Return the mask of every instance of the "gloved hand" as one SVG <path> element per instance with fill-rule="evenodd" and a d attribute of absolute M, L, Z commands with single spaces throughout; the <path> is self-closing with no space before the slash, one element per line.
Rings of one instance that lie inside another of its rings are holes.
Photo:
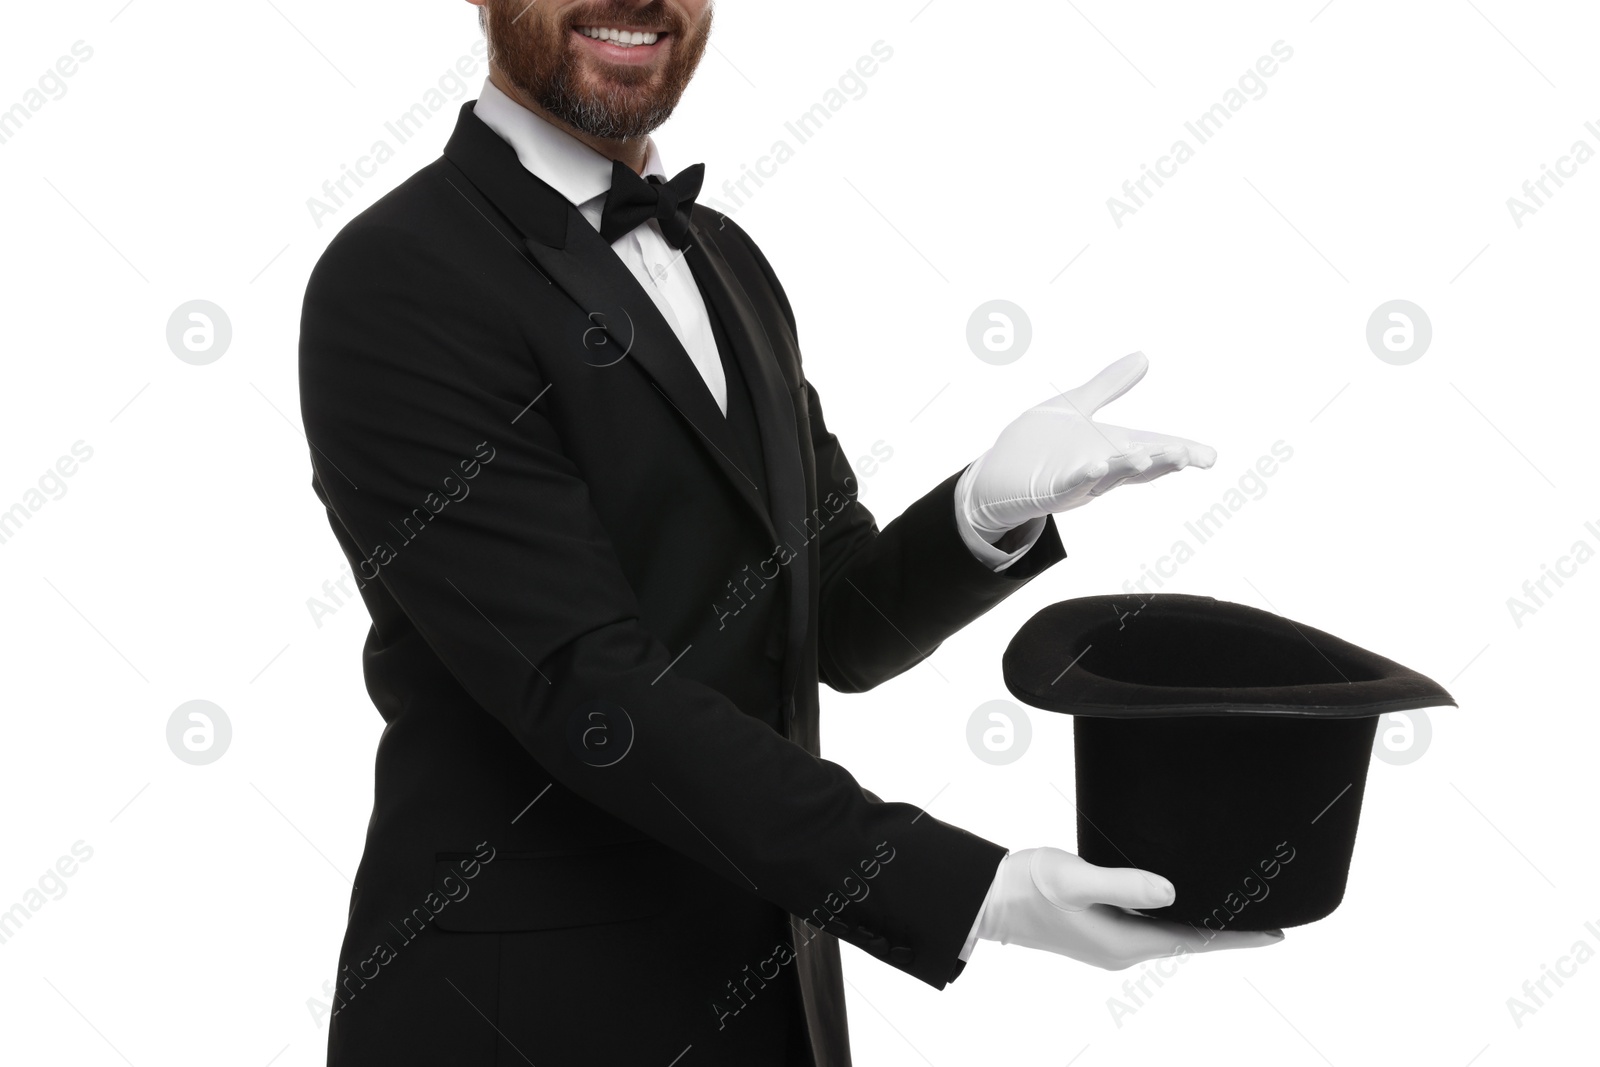
<path fill-rule="evenodd" d="M 993 545 L 1006 531 L 1039 517 L 1075 508 L 1125 482 L 1146 482 L 1190 465 L 1207 469 L 1215 463 L 1216 451 L 1210 446 L 1178 437 L 1095 422 L 1092 418 L 1096 411 L 1134 386 L 1149 369 L 1146 357 L 1138 351 L 1113 362 L 1088 382 L 1026 411 L 1003 430 L 993 447 L 970 466 L 957 483 L 956 498 L 977 533 Z"/>
<path fill-rule="evenodd" d="M 1283 932 L 1203 931 L 1188 925 L 1128 913 L 1120 910 L 1165 907 L 1175 899 L 1175 889 L 1165 878 L 1134 868 L 1107 868 L 1094 865 L 1071 853 L 1055 848 L 1035 848 L 1013 853 L 1002 861 L 974 928 L 977 938 L 1055 952 L 1105 969 L 1118 970 L 1148 959 L 1193 952 L 1261 946 L 1281 942 Z"/>

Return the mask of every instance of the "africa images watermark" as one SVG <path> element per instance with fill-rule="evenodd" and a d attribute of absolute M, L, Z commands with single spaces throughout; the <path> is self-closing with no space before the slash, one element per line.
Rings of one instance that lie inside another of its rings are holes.
<path fill-rule="evenodd" d="M 450 873 L 441 877 L 436 888 L 429 891 L 421 903 L 400 919 L 400 925 L 389 924 L 399 937 L 398 944 L 386 940 L 375 945 L 370 954 L 352 964 L 346 963 L 337 989 L 329 982 L 324 984 L 323 992 L 332 1002 L 309 997 L 305 1006 L 319 1028 L 326 1017 L 339 1014 L 366 984 L 382 974 L 382 967 L 398 959 L 398 950 L 414 942 L 448 905 L 466 899 L 472 889 L 466 883 L 480 874 L 483 867 L 495 859 L 496 851 L 486 841 L 475 844 L 473 855 L 458 859 L 455 865 L 461 874 Z"/>
<path fill-rule="evenodd" d="M 770 555 L 756 564 L 754 571 L 747 562 L 736 577 L 727 581 L 728 595 L 710 606 L 719 623 L 719 630 L 725 629 L 729 618 L 736 616 L 756 598 L 781 572 L 781 568 L 794 560 L 800 554 L 787 540 L 777 544 Z M 849 487 L 854 478 L 845 478 L 847 496 L 831 490 L 814 511 L 802 520 L 805 529 L 798 531 L 803 535 L 802 548 L 820 535 L 824 526 L 857 499 Z M 750 588 L 753 580 L 756 588 Z"/>
<path fill-rule="evenodd" d="M 795 118 L 784 122 L 784 131 L 793 138 L 795 143 L 781 136 L 774 139 L 767 152 L 756 159 L 754 165 L 742 164 L 740 176 L 723 181 L 720 191 L 732 204 L 710 195 L 702 195 L 697 202 L 724 215 L 732 215 L 755 194 L 749 187 L 752 182 L 758 191 L 767 179 L 775 177 L 780 166 L 795 158 L 797 145 L 803 145 L 813 138 L 851 101 L 859 101 L 868 91 L 866 80 L 877 73 L 881 64 L 889 61 L 895 55 L 892 47 L 880 38 L 870 46 L 870 54 L 862 55 L 836 79 L 836 83 L 822 94 L 821 99 Z"/>
<path fill-rule="evenodd" d="M 1167 553 L 1158 558 L 1154 565 L 1141 564 L 1142 572 L 1139 578 L 1125 580 L 1122 586 L 1125 592 L 1132 594 L 1152 592 L 1146 585 L 1152 582 L 1158 589 L 1165 584 L 1163 580 L 1175 577 L 1178 567 L 1194 558 L 1198 545 L 1203 545 L 1215 537 L 1228 522 L 1252 500 L 1260 500 L 1268 491 L 1266 480 L 1278 473 L 1281 464 L 1289 461 L 1294 455 L 1293 447 L 1280 439 L 1271 446 L 1269 455 L 1261 455 L 1252 467 L 1238 478 L 1236 487 L 1226 490 L 1221 500 L 1192 520 L 1185 522 L 1184 528 L 1194 539 L 1195 545 L 1181 537 L 1174 542 Z"/>
<path fill-rule="evenodd" d="M 1184 123 L 1184 128 L 1195 141 L 1195 145 L 1181 137 L 1174 141 L 1167 153 L 1157 158 L 1154 167 L 1141 163 L 1141 175 L 1137 178 L 1124 181 L 1122 188 L 1124 199 L 1114 196 L 1107 198 L 1106 205 L 1112 221 L 1118 230 L 1123 227 L 1125 218 L 1134 214 L 1154 196 L 1151 183 L 1158 189 L 1164 185 L 1163 178 L 1175 178 L 1180 166 L 1190 161 L 1196 154 L 1196 146 L 1206 144 L 1221 131 L 1233 115 L 1241 111 L 1249 101 L 1262 99 L 1268 91 L 1266 80 L 1278 72 L 1280 63 L 1286 63 L 1295 53 L 1281 38 L 1270 46 L 1271 55 L 1263 55 L 1237 79 L 1236 87 L 1231 87 L 1222 94 L 1221 99 L 1193 119 Z"/>
<path fill-rule="evenodd" d="M 1553 567 L 1549 564 L 1541 562 L 1541 574 L 1536 578 L 1525 580 L 1521 587 L 1522 597 L 1512 596 L 1507 598 L 1506 607 L 1517 629 L 1522 629 L 1526 617 L 1537 613 L 1566 583 L 1562 580 L 1576 577 L 1579 567 L 1595 557 L 1596 551 L 1586 539 L 1579 538 L 1570 547 L 1568 553 L 1557 558 Z M 1584 529 L 1600 541 L 1600 528 L 1594 520 L 1585 523 Z"/>
<path fill-rule="evenodd" d="M 346 575 L 335 583 L 330 580 L 323 583 L 322 591 L 327 600 L 314 596 L 307 598 L 306 606 L 314 623 L 320 630 L 323 618 L 334 613 L 351 597 L 346 585 L 347 576 L 359 588 L 378 577 L 381 568 L 396 559 L 401 548 L 415 540 L 448 505 L 466 500 L 471 490 L 467 483 L 482 472 L 482 468 L 495 458 L 496 451 L 487 440 L 476 445 L 473 457 L 459 461 L 460 478 L 453 471 L 441 479 L 443 491 L 429 490 L 421 504 L 396 523 L 390 520 L 389 525 L 401 538 L 398 546 L 386 541 L 378 542 L 356 568 L 359 579 L 350 574 L 348 563 L 345 568 Z"/>
<path fill-rule="evenodd" d="M 69 891 L 65 879 L 77 873 L 80 864 L 92 858 L 95 850 L 81 839 L 70 846 L 71 855 L 62 855 L 40 875 L 36 882 L 23 893 L 21 900 L 0 913 L 0 944 L 9 943 L 28 921 L 49 902 L 60 900 Z"/>
<path fill-rule="evenodd" d="M 727 595 L 712 604 L 711 608 L 719 623 L 719 631 L 725 629 L 729 619 L 735 616 L 756 599 L 757 595 L 779 576 L 782 568 L 796 558 L 798 551 L 786 541 L 775 546 L 773 552 L 754 566 L 744 564 L 734 578 L 726 581 Z M 842 483 L 848 495 L 841 496 L 837 491 L 830 491 L 811 514 L 803 520 L 804 529 L 796 531 L 803 535 L 803 546 L 821 535 L 823 527 L 850 504 L 859 500 L 863 486 L 853 477 L 847 476 Z M 873 475 L 881 465 L 893 457 L 893 448 L 880 439 L 871 444 L 870 455 L 860 457 L 856 462 L 856 468 L 865 478 Z"/>
<path fill-rule="evenodd" d="M 463 99 L 470 89 L 468 79 L 476 76 L 487 54 L 487 41 L 480 38 L 424 92 L 419 100 L 383 125 L 387 137 L 376 138 L 365 154 L 358 156 L 353 166 L 341 162 L 339 176 L 324 181 L 320 196 L 310 196 L 305 203 L 311 219 L 318 230 L 356 195 L 351 186 L 358 190 L 378 173 L 378 168 L 397 157 L 397 148 L 412 140 L 448 104 Z"/>
<path fill-rule="evenodd" d="M 853 872 L 842 879 L 843 896 L 837 891 L 830 891 L 820 906 L 801 918 L 807 941 L 811 941 L 853 901 L 858 902 L 866 899 L 872 888 L 864 883 L 874 878 L 896 857 L 896 851 L 886 840 L 875 845 L 873 857 L 859 861 L 860 879 Z M 725 983 L 727 997 L 713 998 L 710 1002 L 711 1010 L 718 1020 L 718 1031 L 726 1028 L 728 1019 L 739 1014 L 767 983 L 776 979 L 784 966 L 797 959 L 792 945 L 786 941 L 777 943 L 771 955 L 757 964 L 754 970 L 748 964 L 743 967 L 738 984 L 731 979 Z"/>
<path fill-rule="evenodd" d="M 65 79 L 70 78 L 78 72 L 82 63 L 88 62 L 94 55 L 94 49 L 81 39 L 70 45 L 70 54 L 61 55 L 52 67 L 45 70 L 37 79 L 35 87 L 26 90 L 19 101 L 0 111 L 0 145 L 9 143 L 36 114 L 52 101 L 58 101 L 66 95 L 69 87 Z"/>
<path fill-rule="evenodd" d="M 1586 140 L 1579 138 L 1572 143 L 1568 153 L 1557 158 L 1554 168 L 1541 162 L 1541 172 L 1538 177 L 1524 181 L 1521 187 L 1522 198 L 1512 196 L 1507 198 L 1506 205 L 1515 228 L 1522 229 L 1527 218 L 1537 213 L 1556 192 L 1564 186 L 1563 178 L 1576 177 L 1579 167 L 1595 157 L 1596 151 Z M 1600 127 L 1592 120 L 1584 123 L 1584 130 L 1600 141 Z"/>
<path fill-rule="evenodd" d="M 1296 850 L 1285 840 L 1275 845 L 1273 855 L 1258 861 L 1259 874 L 1253 869 L 1240 880 L 1239 889 L 1230 891 L 1221 905 L 1213 909 L 1202 923 L 1205 929 L 1203 935 L 1208 941 L 1224 930 L 1251 903 L 1265 900 L 1272 889 L 1267 883 L 1278 876 L 1284 867 L 1296 857 Z M 1123 1019 L 1134 1014 L 1153 997 L 1153 992 L 1146 983 L 1152 981 L 1158 989 L 1164 985 L 1163 979 L 1172 978 L 1181 964 L 1187 962 L 1194 953 L 1180 942 L 1172 955 L 1145 962 L 1139 977 L 1125 980 L 1121 989 L 1126 999 L 1113 996 L 1107 998 L 1106 1006 L 1117 1029 L 1123 1028 Z"/>
<path fill-rule="evenodd" d="M 1541 963 L 1541 975 L 1536 979 L 1525 980 L 1521 988 L 1522 997 L 1512 996 L 1507 998 L 1506 1007 L 1517 1029 L 1523 1028 L 1525 1017 L 1536 1014 L 1565 985 L 1565 980 L 1577 976 L 1578 968 L 1595 958 L 1596 951 L 1587 940 L 1580 938 L 1572 944 L 1568 953 L 1557 958 L 1553 968 L 1549 964 Z M 1600 940 L 1600 927 L 1592 920 L 1584 924 L 1585 931 Z M 1553 982 L 1555 989 L 1549 988 Z"/>
<path fill-rule="evenodd" d="M 48 503 L 62 498 L 68 491 L 67 479 L 77 473 L 81 463 L 85 463 L 94 456 L 94 449 L 81 439 L 71 445 L 70 455 L 61 455 L 51 467 L 45 469 L 36 482 L 36 486 L 25 490 L 20 501 L 0 511 L 0 544 L 6 544 L 17 535 L 25 523 Z"/>

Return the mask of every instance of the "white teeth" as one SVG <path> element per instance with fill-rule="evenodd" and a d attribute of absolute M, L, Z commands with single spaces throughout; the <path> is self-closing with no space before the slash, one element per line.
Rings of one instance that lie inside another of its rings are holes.
<path fill-rule="evenodd" d="M 659 35 L 652 32 L 629 31 L 603 27 L 578 27 L 578 32 L 593 39 L 604 40 L 625 47 L 644 45 L 651 45 L 657 42 Z"/>

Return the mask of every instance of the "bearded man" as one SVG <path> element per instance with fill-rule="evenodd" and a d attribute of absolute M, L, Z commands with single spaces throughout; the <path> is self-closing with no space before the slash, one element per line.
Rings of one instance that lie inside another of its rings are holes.
<path fill-rule="evenodd" d="M 317 492 L 373 621 L 363 655 L 366 687 L 386 723 L 376 757 L 374 803 L 338 963 L 329 1065 L 652 1064 L 849 1064 L 840 940 L 939 989 L 956 978 L 979 938 L 1032 946 L 1111 968 L 1170 953 L 1266 942 L 1265 934 L 1201 935 L 1125 912 L 1169 903 L 1173 887 L 1148 872 L 1093 867 L 1061 849 L 1008 850 L 903 803 L 882 801 L 819 752 L 818 685 L 858 693 L 914 667 L 947 637 L 1065 557 L 1053 516 L 1121 484 L 1215 461 L 1207 445 L 1093 422 L 1089 416 L 1145 373 L 1138 354 L 1018 418 L 977 461 L 953 472 L 882 529 L 859 500 L 848 452 L 830 431 L 801 359 L 794 313 L 769 260 L 735 222 L 697 203 L 702 165 L 667 177 L 651 133 L 672 114 L 706 49 L 713 19 L 710 0 L 468 0 L 480 8 L 492 67 L 479 98 L 464 105 L 444 154 L 343 227 L 318 262 L 305 291 L 300 351 L 301 400 Z"/>

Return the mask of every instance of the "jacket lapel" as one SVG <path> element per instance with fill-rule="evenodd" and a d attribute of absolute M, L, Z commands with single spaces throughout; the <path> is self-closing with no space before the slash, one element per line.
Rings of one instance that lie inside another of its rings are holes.
<path fill-rule="evenodd" d="M 510 146 L 474 114 L 472 100 L 464 105 L 443 155 L 518 230 L 518 249 L 549 283 L 561 289 L 586 315 L 590 326 L 572 339 L 575 357 L 600 367 L 632 361 L 649 376 L 664 400 L 675 408 L 761 524 L 774 546 L 787 545 L 793 553 L 783 565 L 789 621 L 782 693 L 792 693 L 803 651 L 809 604 L 809 539 L 806 524 L 806 491 L 794 403 L 781 376 L 772 347 L 746 293 L 707 229 L 694 222 L 685 258 L 725 326 L 750 390 L 761 437 L 772 509 L 769 514 L 755 483 L 742 468 L 733 432 L 686 351 L 647 293 L 602 237 L 564 197 L 523 167 Z"/>
<path fill-rule="evenodd" d="M 733 432 L 686 351 L 652 300 L 606 242 L 569 201 L 522 166 L 511 146 L 473 114 L 471 102 L 465 104 L 444 154 L 520 232 L 522 248 L 547 281 L 559 288 L 587 315 L 588 327 L 571 339 L 574 357 L 601 368 L 633 361 L 647 374 L 666 402 L 673 406 L 770 535 L 776 532 L 754 480 L 742 468 Z"/>

